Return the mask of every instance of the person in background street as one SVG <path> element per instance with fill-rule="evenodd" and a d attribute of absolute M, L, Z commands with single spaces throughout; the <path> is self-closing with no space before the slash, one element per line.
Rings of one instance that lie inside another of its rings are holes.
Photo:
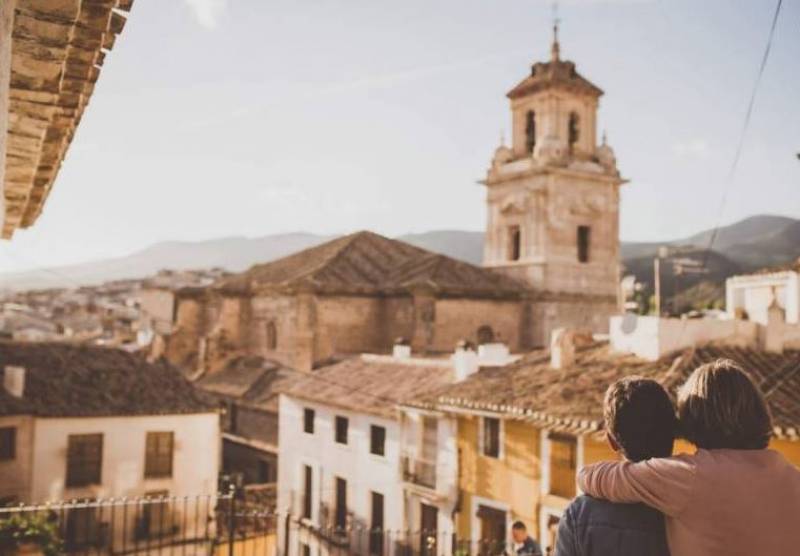
<path fill-rule="evenodd" d="M 730 360 L 721 359 L 697 368 L 678 391 L 678 417 L 682 435 L 698 448 L 697 452 L 639 462 L 603 462 L 584 467 L 578 474 L 578 485 L 588 494 L 616 502 L 642 502 L 665 513 L 669 549 L 677 556 L 733 556 L 798 554 L 800 543 L 800 471 L 778 452 L 767 448 L 774 431 L 770 413 L 762 393 L 742 367 Z"/>
<path fill-rule="evenodd" d="M 571 503 L 560 520 L 556 541 L 555 556 L 669 556 L 663 515 L 658 511 L 642 504 L 619 504 L 583 495 Z M 667 457 L 671 455 L 677 427 L 677 421 L 672 403 L 663 387 L 653 380 L 633 376 L 624 378 L 612 384 L 607 390 L 604 401 L 604 416 L 607 440 L 612 448 L 630 462 L 640 462 L 656 457 Z"/>
<path fill-rule="evenodd" d="M 521 521 L 516 521 L 512 526 L 512 530 L 513 550 L 512 554 L 518 556 L 542 556 L 542 552 L 540 546 L 532 537 L 528 535 L 525 524 Z"/>

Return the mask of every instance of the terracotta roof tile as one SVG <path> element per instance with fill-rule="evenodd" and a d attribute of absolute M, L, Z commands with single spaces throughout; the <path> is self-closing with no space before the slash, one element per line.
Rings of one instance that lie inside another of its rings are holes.
<path fill-rule="evenodd" d="M 605 391 L 610 383 L 625 376 L 638 375 L 658 380 L 674 395 L 677 388 L 698 365 L 724 357 L 735 360 L 748 370 L 767 398 L 779 436 L 795 436 L 791 429 L 800 430 L 800 351 L 790 351 L 781 355 L 741 348 L 709 345 L 678 352 L 652 363 L 633 356 L 612 353 L 607 342 L 578 349 L 575 366 L 556 371 L 550 365 L 549 354 L 544 350 L 531 353 L 521 361 L 506 367 L 482 370 L 460 383 L 444 386 L 416 398 L 409 404 L 427 407 L 448 407 L 458 409 L 494 411 L 539 422 L 550 427 L 575 432 L 598 431 L 602 426 L 602 402 Z"/>
<path fill-rule="evenodd" d="M 353 357 L 332 365 L 320 368 L 291 383 L 283 392 L 290 396 L 358 412 L 362 412 L 392 418 L 397 415 L 396 405 L 449 383 L 453 377 L 453 371 L 449 360 L 414 360 L 404 361 L 385 356 L 362 355 Z"/>
<path fill-rule="evenodd" d="M 471 296 L 518 296 L 526 289 L 519 282 L 493 271 L 424 250 L 404 242 L 388 238 L 369 232 L 357 232 L 302 251 L 272 262 L 255 266 L 243 273 L 222 280 L 215 286 L 223 290 L 240 291 L 263 287 L 282 288 L 310 288 L 316 291 L 332 293 L 373 293 L 385 294 L 401 292 L 416 286 L 428 286 L 445 294 Z"/>
<path fill-rule="evenodd" d="M 46 417 L 67 416 L 104 416 L 203 413 L 215 410 L 179 371 L 165 362 L 148 363 L 140 356 L 116 349 L 58 343 L 26 343 L 0 342 L 0 370 L 8 365 L 25 367 L 26 371 L 23 397 L 19 399 L 11 396 L 0 388 L 0 415 L 29 414 Z"/>
<path fill-rule="evenodd" d="M 573 62 L 561 59 L 548 62 L 537 62 L 531 68 L 531 74 L 518 84 L 506 96 L 512 99 L 529 95 L 550 88 L 560 88 L 574 92 L 583 93 L 595 97 L 601 96 L 603 91 L 578 73 Z"/>

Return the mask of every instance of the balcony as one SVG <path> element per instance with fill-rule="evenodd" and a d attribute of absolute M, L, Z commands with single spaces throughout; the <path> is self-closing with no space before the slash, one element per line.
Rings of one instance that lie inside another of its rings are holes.
<path fill-rule="evenodd" d="M 434 490 L 436 489 L 436 462 L 415 457 L 408 455 L 404 455 L 401 460 L 403 480 L 408 483 Z"/>

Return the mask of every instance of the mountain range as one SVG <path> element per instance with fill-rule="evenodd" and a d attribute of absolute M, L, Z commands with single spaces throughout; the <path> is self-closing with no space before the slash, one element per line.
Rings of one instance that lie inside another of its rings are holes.
<path fill-rule="evenodd" d="M 704 304 L 718 298 L 725 278 L 734 274 L 787 263 L 800 257 L 800 220 L 783 216 L 757 215 L 718 229 L 714 241 L 713 250 L 706 251 L 714 231 L 708 230 L 688 237 L 662 242 L 623 242 L 621 252 L 625 273 L 634 274 L 647 290 L 652 288 L 653 274 L 653 260 L 661 246 L 669 247 L 666 276 L 665 291 L 668 296 L 691 298 L 693 288 L 703 299 L 690 300 L 689 305 Z M 120 279 L 146 277 L 166 268 L 177 270 L 219 267 L 235 272 L 244 270 L 254 264 L 269 261 L 329 240 L 332 236 L 298 232 L 253 238 L 231 237 L 194 242 L 174 241 L 161 242 L 123 257 L 38 270 L 0 274 L 0 289 L 26 290 L 89 285 Z M 396 238 L 421 247 L 476 264 L 482 260 L 483 232 L 456 230 L 440 230 L 400 236 Z M 669 273 L 688 259 L 705 264 L 703 273 Z"/>

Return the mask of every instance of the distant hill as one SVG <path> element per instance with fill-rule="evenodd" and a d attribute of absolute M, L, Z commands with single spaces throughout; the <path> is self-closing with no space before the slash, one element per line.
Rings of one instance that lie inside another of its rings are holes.
<path fill-rule="evenodd" d="M 33 271 L 0 274 L 0 289 L 38 289 L 96 284 L 115 279 L 145 277 L 165 268 L 180 270 L 219 267 L 232 271 L 241 271 L 257 263 L 266 262 L 321 243 L 333 237 L 300 232 L 252 238 L 232 237 L 192 242 L 168 241 L 158 243 L 124 257 Z M 709 296 L 718 299 L 721 283 L 730 275 L 770 266 L 784 264 L 800 257 L 800 220 L 778 216 L 762 215 L 751 217 L 720 229 L 715 241 L 714 250 L 708 257 L 708 273 L 703 275 L 680 276 L 675 283 L 675 293 L 689 292 L 687 299 L 692 299 L 692 291 L 699 292 L 692 304 L 709 302 Z M 661 245 L 681 248 L 675 256 L 702 260 L 712 231 L 704 231 L 689 237 L 665 242 L 622 243 L 622 258 L 626 273 L 633 274 L 648 287 L 652 287 L 652 260 Z M 475 264 L 480 264 L 483 254 L 483 231 L 440 230 L 399 236 L 401 240 Z M 667 272 L 665 279 L 665 296 L 671 295 L 667 289 L 671 287 L 670 276 Z"/>

